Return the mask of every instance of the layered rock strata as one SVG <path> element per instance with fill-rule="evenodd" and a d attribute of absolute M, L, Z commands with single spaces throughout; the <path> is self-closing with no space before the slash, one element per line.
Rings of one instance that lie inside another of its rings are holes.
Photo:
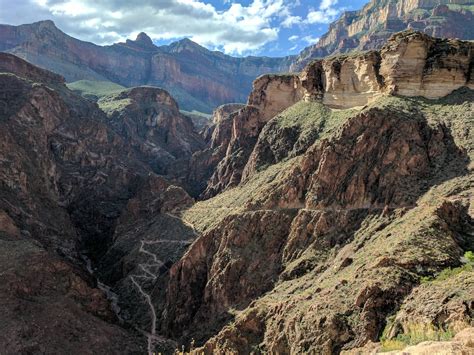
<path fill-rule="evenodd" d="M 382 96 L 397 95 L 412 97 L 420 96 L 432 99 L 441 98 L 462 87 L 474 88 L 474 80 L 472 75 L 474 56 L 474 43 L 465 41 L 437 39 L 418 32 L 406 31 L 393 36 L 380 51 L 371 51 L 361 54 L 345 55 L 314 61 L 310 64 L 298 75 L 266 75 L 256 80 L 246 107 L 231 115 L 232 127 L 225 156 L 217 165 L 216 170 L 210 178 L 202 197 L 209 198 L 224 190 L 237 184 L 251 173 L 253 161 L 248 162 L 251 153 L 263 128 L 272 118 L 299 101 L 303 100 L 308 102 L 317 101 L 332 109 L 360 108 L 376 100 Z"/>
<path fill-rule="evenodd" d="M 372 0 L 359 11 L 347 11 L 337 20 L 330 24 L 328 32 L 315 44 L 304 49 L 293 62 L 291 66 L 292 71 L 302 70 L 312 60 L 336 54 L 381 48 L 394 33 L 409 29 L 419 31 L 435 37 L 454 38 L 469 40 L 474 38 L 474 28 L 464 25 L 473 22 L 472 1 L 441 0 L 429 1 L 420 0 L 404 1 L 394 1 Z"/>

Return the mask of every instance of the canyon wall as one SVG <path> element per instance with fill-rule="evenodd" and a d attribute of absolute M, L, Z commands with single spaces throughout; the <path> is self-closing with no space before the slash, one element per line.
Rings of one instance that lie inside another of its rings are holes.
<path fill-rule="evenodd" d="M 474 80 L 472 75 L 474 56 L 474 42 L 434 38 L 422 33 L 410 31 L 405 31 L 392 36 L 379 51 L 369 51 L 358 54 L 342 55 L 314 61 L 307 66 L 299 75 L 294 75 L 294 88 L 288 92 L 286 100 L 290 101 L 295 97 L 301 96 L 308 101 L 320 99 L 327 107 L 343 109 L 354 107 L 363 106 L 375 100 L 382 95 L 391 94 L 412 97 L 419 96 L 431 99 L 441 98 L 462 87 L 474 88 Z M 279 97 L 272 97 L 269 101 L 285 102 L 281 97 L 281 92 Z M 251 97 L 256 94 L 252 92 Z"/>
<path fill-rule="evenodd" d="M 473 70 L 474 52 L 474 43 L 467 41 L 439 39 L 418 32 L 406 31 L 392 36 L 379 52 L 374 50 L 357 54 L 337 56 L 311 62 L 300 74 L 265 75 L 256 79 L 246 106 L 230 115 L 226 123 L 227 131 L 222 131 L 219 127 L 216 132 L 225 133 L 224 146 L 220 145 L 220 159 L 201 196 L 203 198 L 209 198 L 226 189 L 237 185 L 255 171 L 255 159 L 248 160 L 264 126 L 276 116 L 299 101 L 318 102 L 331 109 L 361 108 L 383 96 L 395 95 L 433 99 L 441 98 L 462 87 L 474 88 Z M 223 157 L 223 149 L 227 151 Z"/>
<path fill-rule="evenodd" d="M 474 39 L 474 30 L 472 26 L 466 25 L 473 22 L 472 1 L 466 0 L 406 0 L 396 1 L 372 0 L 359 11 L 347 11 L 337 20 L 330 24 L 328 32 L 315 44 L 304 49 L 294 61 L 291 66 L 292 71 L 302 70 L 313 59 L 326 57 L 331 55 L 349 52 L 381 48 L 394 33 L 409 29 L 423 32 L 431 36 L 447 38 Z"/>
<path fill-rule="evenodd" d="M 38 66 L 55 72 L 65 77 L 68 82 L 86 79 L 87 80 L 111 81 L 127 87 L 146 85 L 152 85 L 164 88 L 174 96 L 182 109 L 210 112 L 217 106 L 230 102 L 244 102 L 250 92 L 253 80 L 258 76 L 265 73 L 288 71 L 292 57 L 280 58 L 258 57 L 249 56 L 241 58 L 233 57 L 217 52 L 210 51 L 186 38 L 166 46 L 156 46 L 145 33 L 140 33 L 135 40 L 129 40 L 109 46 L 100 46 L 73 38 L 59 30 L 52 21 L 42 21 L 36 23 L 17 26 L 0 25 L 0 51 L 12 53 Z"/>

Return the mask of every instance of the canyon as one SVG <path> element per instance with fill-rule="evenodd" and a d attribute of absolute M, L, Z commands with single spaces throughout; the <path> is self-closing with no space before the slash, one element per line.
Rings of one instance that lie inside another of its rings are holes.
<path fill-rule="evenodd" d="M 212 123 L 199 133 L 166 89 L 144 86 L 127 88 L 91 101 L 70 90 L 61 76 L 35 66 L 12 54 L 0 53 L 0 243 L 0 308 L 5 316 L 0 321 L 0 342 L 5 353 L 172 353 L 177 349 L 192 353 L 292 353 L 357 354 L 389 349 L 390 344 L 403 348 L 419 327 L 434 340 L 447 340 L 431 345 L 468 353 L 473 350 L 474 274 L 469 252 L 474 250 L 473 196 L 474 42 L 435 38 L 421 32 L 407 31 L 394 34 L 380 49 L 314 60 L 298 74 L 267 74 L 256 79 L 246 104 L 225 104 L 214 111 Z M 143 34 L 140 45 L 152 46 Z"/>

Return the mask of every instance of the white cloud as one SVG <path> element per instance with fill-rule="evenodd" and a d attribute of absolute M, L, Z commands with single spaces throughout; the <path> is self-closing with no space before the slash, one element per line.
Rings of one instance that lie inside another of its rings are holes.
<path fill-rule="evenodd" d="M 338 9 L 334 7 L 337 4 L 338 0 L 323 0 L 319 6 L 318 10 L 314 10 L 309 11 L 306 19 L 304 23 L 310 24 L 314 24 L 319 23 L 324 24 L 328 24 L 335 20 L 338 15 L 342 9 Z"/>
<path fill-rule="evenodd" d="M 319 7 L 320 10 L 326 10 L 333 7 L 337 4 L 338 0 L 322 0 L 322 1 Z"/>
<path fill-rule="evenodd" d="M 303 20 L 300 16 L 293 16 L 289 15 L 291 16 L 286 17 L 281 23 L 282 26 L 286 28 L 290 28 L 294 25 L 299 24 L 301 24 Z"/>
<path fill-rule="evenodd" d="M 306 36 L 301 39 L 308 44 L 314 44 L 318 42 L 320 38 L 318 37 Z"/>
<path fill-rule="evenodd" d="M 299 37 L 298 35 L 297 35 L 293 35 L 289 37 L 288 40 L 291 41 L 295 41 L 300 38 Z"/>
<path fill-rule="evenodd" d="M 11 5 L 10 0 L 0 0 L 0 22 L 19 23 L 31 22 L 48 18 L 53 20 L 65 32 L 75 37 L 101 44 L 111 44 L 112 42 L 123 41 L 138 32 L 145 31 L 153 40 L 163 40 L 187 37 L 205 46 L 233 54 L 240 54 L 254 52 L 278 38 L 279 24 L 283 21 L 295 21 L 290 12 L 290 6 L 282 0 L 254 0 L 247 6 L 231 1 L 225 10 L 217 10 L 213 5 L 197 0 L 60 0 L 15 0 L 15 6 Z M 18 6 L 26 11 L 18 12 Z"/>

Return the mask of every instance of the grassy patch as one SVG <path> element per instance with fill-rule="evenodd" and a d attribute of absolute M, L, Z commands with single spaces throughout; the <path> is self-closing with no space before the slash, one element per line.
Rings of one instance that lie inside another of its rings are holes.
<path fill-rule="evenodd" d="M 447 4 L 447 5 L 450 10 L 457 11 L 466 10 L 474 13 L 474 5 L 472 4 Z"/>
<path fill-rule="evenodd" d="M 116 83 L 105 81 L 100 81 L 82 80 L 66 84 L 69 89 L 77 93 L 86 98 L 88 98 L 96 101 L 105 96 L 122 91 L 126 88 Z"/>
<path fill-rule="evenodd" d="M 275 117 L 274 119 L 278 126 L 283 128 L 299 126 L 301 130 L 301 135 L 306 136 L 315 131 L 319 133 L 320 138 L 323 138 L 331 133 L 350 117 L 357 113 L 357 110 L 352 109 L 346 110 L 331 110 L 326 106 L 319 102 L 310 102 L 300 101 Z"/>
<path fill-rule="evenodd" d="M 470 272 L 474 271 L 474 253 L 471 251 L 467 251 L 464 255 L 465 264 L 459 267 L 453 268 L 447 268 L 443 270 L 438 274 L 434 277 L 422 277 L 420 280 L 421 283 L 426 283 L 435 281 L 436 282 L 440 282 L 445 281 L 463 272 Z"/>
<path fill-rule="evenodd" d="M 418 344 L 425 341 L 447 341 L 453 338 L 454 332 L 449 329 L 446 330 L 440 329 L 428 324 L 409 324 L 405 332 L 392 339 L 381 339 L 381 345 L 382 343 L 381 351 L 384 352 L 396 350 L 401 350 L 407 346 Z"/>
<path fill-rule="evenodd" d="M 254 198 L 262 193 L 262 188 L 275 181 L 282 179 L 288 172 L 290 167 L 295 164 L 298 158 L 295 158 L 287 161 L 272 165 L 267 169 L 255 175 L 245 183 L 227 190 L 208 200 L 199 202 L 195 204 L 183 214 L 184 219 L 193 225 L 198 231 L 203 232 L 219 224 L 226 216 L 243 212 L 247 209 L 247 204 Z"/>
<path fill-rule="evenodd" d="M 131 104 L 132 100 L 128 98 L 120 99 L 116 99 L 116 97 L 112 96 L 107 96 L 107 97 L 100 99 L 98 102 L 99 107 L 109 116 L 113 114 L 114 112 L 121 111 Z"/>

